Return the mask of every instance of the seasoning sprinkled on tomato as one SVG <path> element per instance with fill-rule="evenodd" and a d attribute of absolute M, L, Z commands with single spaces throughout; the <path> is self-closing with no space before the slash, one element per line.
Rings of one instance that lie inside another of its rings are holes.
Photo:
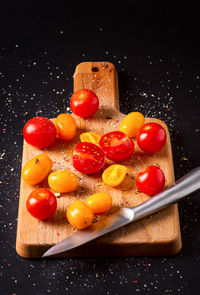
<path fill-rule="evenodd" d="M 77 144 L 74 150 L 73 154 L 72 161 L 74 168 L 83 173 L 88 174 L 94 173 L 100 171 L 102 167 L 103 169 L 104 163 L 104 154 L 102 150 L 97 145 L 90 143 L 86 142 L 82 142 L 78 144 Z"/>
<path fill-rule="evenodd" d="M 99 143 L 101 147 L 107 158 L 108 158 L 114 161 L 122 161 L 130 157 L 134 150 L 134 144 L 132 140 L 126 136 L 123 132 L 119 131 L 114 131 L 104 135 L 101 139 Z"/>

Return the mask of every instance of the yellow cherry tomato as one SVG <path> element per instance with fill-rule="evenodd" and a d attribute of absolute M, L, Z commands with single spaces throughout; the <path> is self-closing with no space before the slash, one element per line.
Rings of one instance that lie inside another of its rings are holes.
<path fill-rule="evenodd" d="M 73 172 L 66 170 L 59 170 L 54 172 L 53 172 L 49 175 L 48 180 L 49 187 L 53 190 L 57 192 L 63 193 L 75 191 L 77 187 L 77 177 Z"/>
<path fill-rule="evenodd" d="M 95 144 L 99 146 L 99 142 L 101 138 L 101 135 L 98 134 L 93 132 L 87 132 L 80 134 L 80 138 L 81 142 L 89 142 Z"/>
<path fill-rule="evenodd" d="M 119 127 L 119 131 L 121 131 L 127 135 L 128 137 L 132 137 L 136 136 L 136 135 L 138 131 L 142 126 L 144 123 L 144 116 L 139 112 L 131 112 L 124 118 Z"/>
<path fill-rule="evenodd" d="M 22 177 L 23 179 L 27 184 L 34 185 L 39 183 L 45 179 L 49 173 L 52 167 L 53 163 L 51 159 L 44 153 L 41 154 L 36 156 L 27 162 L 23 169 L 22 170 Z"/>
<path fill-rule="evenodd" d="M 107 193 L 95 193 L 87 198 L 86 203 L 90 208 L 94 214 L 98 214 L 103 213 L 107 211 L 111 208 L 112 204 L 112 200 L 111 196 Z"/>
<path fill-rule="evenodd" d="M 60 139 L 65 140 L 70 140 L 75 136 L 76 132 L 76 123 L 73 117 L 69 114 L 62 114 L 58 115 L 55 121 L 55 125 L 57 130 L 57 134 Z"/>
<path fill-rule="evenodd" d="M 78 200 L 77 200 L 73 202 L 68 206 L 66 215 L 69 222 L 73 227 L 79 229 L 83 229 L 91 225 L 94 217 L 92 210 L 82 201 Z"/>
<path fill-rule="evenodd" d="M 127 168 L 125 166 L 116 164 L 110 166 L 104 171 L 102 175 L 102 180 L 103 178 L 104 183 L 110 186 L 114 186 L 113 187 L 117 186 L 122 182 L 125 177 L 127 170 Z"/>

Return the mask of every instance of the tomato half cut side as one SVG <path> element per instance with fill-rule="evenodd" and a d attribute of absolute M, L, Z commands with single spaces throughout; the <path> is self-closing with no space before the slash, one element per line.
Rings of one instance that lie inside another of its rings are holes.
<path fill-rule="evenodd" d="M 100 147 L 94 144 L 86 142 L 82 142 L 78 144 L 77 144 L 74 150 L 73 154 L 72 161 L 74 168 L 83 173 L 87 174 L 91 174 L 99 171 L 103 168 L 105 160 L 104 154 Z"/>
<path fill-rule="evenodd" d="M 119 162 L 124 160 L 130 157 L 134 150 L 134 142 L 127 136 L 122 132 L 120 131 L 114 131 L 104 135 L 101 139 L 99 143 L 101 147 L 107 158 L 108 158 L 114 161 Z"/>
<path fill-rule="evenodd" d="M 98 134 L 93 132 L 85 132 L 80 134 L 80 138 L 81 142 L 89 142 L 95 144 L 99 146 L 99 142 L 101 138 L 101 135 Z"/>
<path fill-rule="evenodd" d="M 109 166 L 106 170 L 105 169 L 102 175 L 102 180 L 103 178 L 104 183 L 110 186 L 114 186 L 113 187 L 117 186 L 123 182 L 121 181 L 123 181 L 127 171 L 127 169 L 124 165 L 120 165 L 117 164 Z"/>

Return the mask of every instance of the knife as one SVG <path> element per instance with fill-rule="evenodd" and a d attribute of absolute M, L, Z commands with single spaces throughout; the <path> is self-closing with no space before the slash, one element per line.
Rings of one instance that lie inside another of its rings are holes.
<path fill-rule="evenodd" d="M 176 184 L 164 191 L 158 194 L 142 204 L 131 208 L 122 208 L 116 213 L 100 221 L 93 224 L 89 227 L 74 234 L 58 243 L 45 252 L 42 257 L 46 257 L 61 253 L 75 248 L 100 237 L 106 234 L 122 227 L 130 223 L 162 209 L 172 204 L 177 202 L 183 198 L 200 189 L 200 167 L 197 167 L 176 182 Z"/>

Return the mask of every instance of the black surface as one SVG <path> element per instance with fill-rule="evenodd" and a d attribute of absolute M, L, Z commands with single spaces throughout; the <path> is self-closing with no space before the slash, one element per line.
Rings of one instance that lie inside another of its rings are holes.
<path fill-rule="evenodd" d="M 174 257 L 160 257 L 84 259 L 28 260 L 21 259 L 15 252 L 15 246 L 22 149 L 22 130 L 26 121 L 32 117 L 38 115 L 53 117 L 62 112 L 66 112 L 73 89 L 73 81 L 72 76 L 76 65 L 83 61 L 109 61 L 115 64 L 119 74 L 120 100 L 121 111 L 125 113 L 135 110 L 141 111 L 145 115 L 159 118 L 167 122 L 171 135 L 176 179 L 200 164 L 199 152 L 200 134 L 200 101 L 199 86 L 200 76 L 198 9 L 189 3 L 176 6 L 160 2 L 159 6 L 141 2 L 121 1 L 117 4 L 84 1 L 64 5 L 61 1 L 8 1 L 5 5 L 1 3 L 0 20 L 1 27 L 0 44 L 0 100 L 1 104 L 0 123 L 1 140 L 0 159 L 0 250 L 0 294 L 129 294 L 196 294 L 199 288 L 200 233 L 199 229 L 200 215 L 200 193 L 182 201 L 179 206 L 183 245 L 182 251 Z"/>

